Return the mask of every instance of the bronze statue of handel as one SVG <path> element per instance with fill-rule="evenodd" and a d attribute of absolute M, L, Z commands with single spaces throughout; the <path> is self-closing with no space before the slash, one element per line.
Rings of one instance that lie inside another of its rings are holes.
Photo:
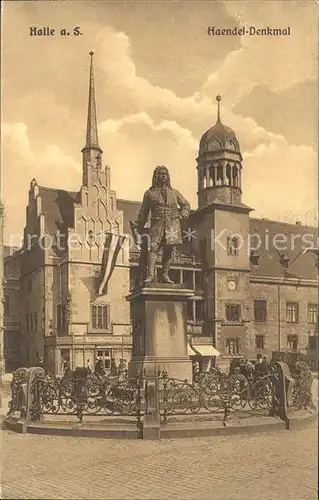
<path fill-rule="evenodd" d="M 150 283 L 154 281 L 155 269 L 157 255 L 162 248 L 163 250 L 162 265 L 162 281 L 165 283 L 174 283 L 169 277 L 168 273 L 170 267 L 172 252 L 175 245 L 182 243 L 182 239 L 180 221 L 188 218 L 190 211 L 190 205 L 179 192 L 171 187 L 170 178 L 168 170 L 165 166 L 159 166 L 154 169 L 151 189 L 145 192 L 141 208 L 138 217 L 138 231 L 141 236 L 143 233 L 145 224 L 148 220 L 149 212 L 151 215 L 151 223 L 148 235 L 149 241 L 147 257 L 147 276 L 143 283 Z"/>

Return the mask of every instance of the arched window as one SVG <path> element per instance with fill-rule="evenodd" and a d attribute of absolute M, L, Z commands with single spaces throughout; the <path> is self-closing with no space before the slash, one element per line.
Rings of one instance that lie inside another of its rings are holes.
<path fill-rule="evenodd" d="M 217 186 L 223 185 L 223 167 L 220 163 L 217 167 Z"/>
<path fill-rule="evenodd" d="M 231 186 L 232 184 L 231 165 L 229 164 L 227 164 L 226 169 L 226 181 L 227 185 Z"/>
<path fill-rule="evenodd" d="M 238 187 L 239 183 L 238 182 L 238 167 L 235 165 L 233 165 L 232 169 L 232 173 L 233 183 L 232 181 L 233 186 Z"/>
<path fill-rule="evenodd" d="M 211 165 L 209 167 L 209 184 L 210 186 L 214 186 L 214 167 L 215 166 Z"/>

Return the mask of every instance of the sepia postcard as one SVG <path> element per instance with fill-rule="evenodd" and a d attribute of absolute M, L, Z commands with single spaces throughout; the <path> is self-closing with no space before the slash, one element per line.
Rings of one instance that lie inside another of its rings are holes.
<path fill-rule="evenodd" d="M 318 3 L 313 0 L 4 0 L 1 4 L 1 170 L 0 233 L 0 499 L 221 500 L 315 500 L 317 496 L 317 440 L 319 303 L 318 298 Z"/>

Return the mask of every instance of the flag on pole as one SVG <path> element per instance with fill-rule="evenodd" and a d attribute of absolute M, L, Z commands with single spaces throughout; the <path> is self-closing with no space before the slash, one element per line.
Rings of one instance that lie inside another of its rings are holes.
<path fill-rule="evenodd" d="M 98 295 L 103 295 L 103 291 L 105 294 L 105 289 L 111 277 L 116 264 L 117 258 L 120 250 L 123 246 L 127 237 L 128 236 L 106 233 L 106 239 L 104 245 L 104 249 L 102 259 L 101 273 L 100 276 L 101 278 L 98 293 Z"/>

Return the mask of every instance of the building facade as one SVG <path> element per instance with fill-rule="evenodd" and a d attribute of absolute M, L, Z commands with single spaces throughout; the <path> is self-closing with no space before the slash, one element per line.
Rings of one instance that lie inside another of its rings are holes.
<path fill-rule="evenodd" d="M 214 364 L 227 371 L 231 359 L 242 356 L 254 360 L 259 353 L 270 358 L 273 351 L 287 351 L 315 352 L 317 348 L 318 320 L 318 247 L 316 229 L 296 224 L 288 224 L 249 217 L 253 209 L 242 203 L 242 177 L 244 169 L 240 146 L 234 131 L 221 123 L 220 99 L 217 95 L 218 113 L 216 124 L 204 133 L 200 141 L 197 161 L 198 183 L 198 206 L 192 213 L 183 234 L 185 242 L 174 251 L 170 278 L 195 292 L 188 303 L 188 354 L 200 363 L 203 370 Z M 7 369 L 37 363 L 43 356 L 46 370 L 60 374 L 66 361 L 73 367 L 89 364 L 92 368 L 99 356 L 108 370 L 112 358 L 129 360 L 131 355 L 131 327 L 129 302 L 125 299 L 136 284 L 139 252 L 137 247 L 121 248 L 111 277 L 105 290 L 99 290 L 104 257 L 104 233 L 130 234 L 130 221 L 136 220 L 141 202 L 118 199 L 111 187 L 111 173 L 109 167 L 103 167 L 103 154 L 98 140 L 93 69 L 93 54 L 91 55 L 88 116 L 85 146 L 82 150 L 82 184 L 78 192 L 73 192 L 39 186 L 34 178 L 30 184 L 23 247 L 5 259 L 5 336 Z M 278 234 L 285 236 L 286 246 L 281 249 L 276 244 Z M 195 232 L 189 239 L 189 227 Z M 258 245 L 252 245 L 252 237 L 258 241 Z"/>

